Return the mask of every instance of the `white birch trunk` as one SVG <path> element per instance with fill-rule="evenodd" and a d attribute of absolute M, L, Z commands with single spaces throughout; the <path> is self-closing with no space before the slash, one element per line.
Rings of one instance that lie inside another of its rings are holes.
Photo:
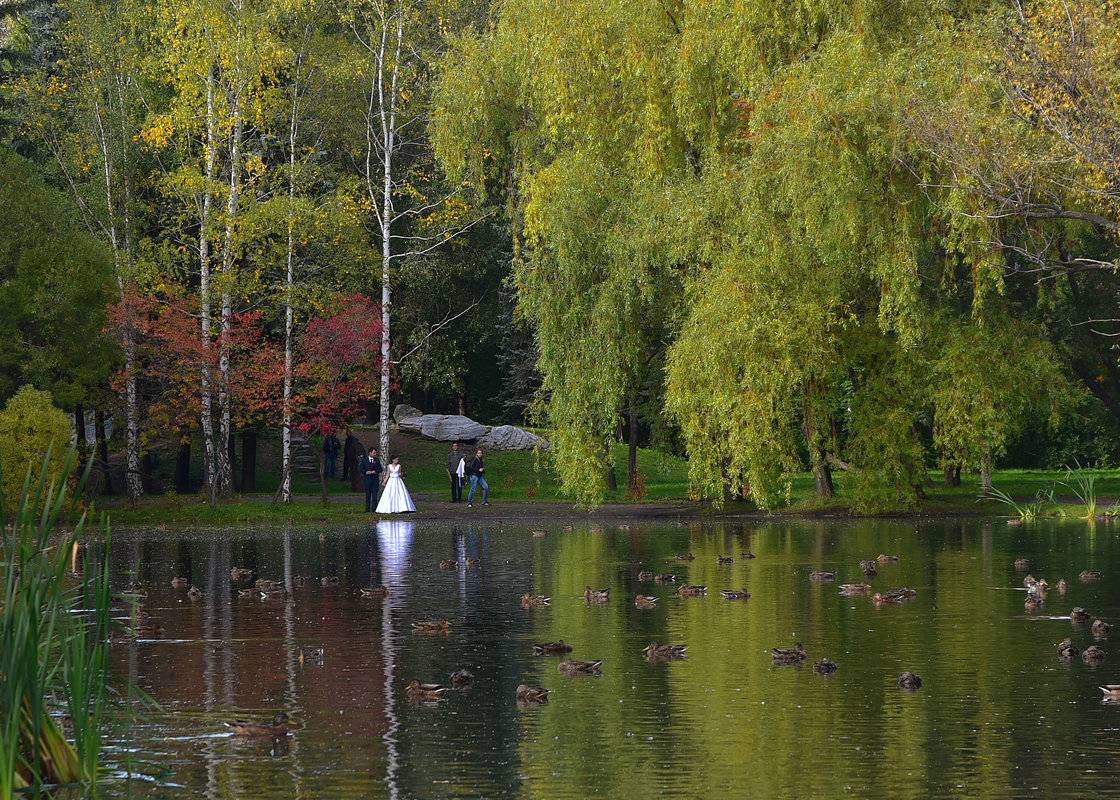
<path fill-rule="evenodd" d="M 243 130 L 240 99 L 235 97 L 232 106 L 234 125 L 230 154 L 230 191 L 228 196 L 222 267 L 223 277 L 222 281 L 220 333 L 218 343 L 218 365 L 219 437 L 217 445 L 218 489 L 223 497 L 233 496 L 234 488 L 232 466 L 229 456 L 229 443 L 232 431 L 231 424 L 231 399 L 229 391 L 230 375 L 230 334 L 232 318 L 232 296 L 230 285 L 233 279 L 235 245 L 234 236 L 240 192 L 240 165 Z"/>
<path fill-rule="evenodd" d="M 125 388 L 126 490 L 129 501 L 134 503 L 138 501 L 142 493 L 142 488 L 137 379 L 135 374 L 136 364 L 135 336 L 129 326 L 123 333 L 122 344 L 125 356 Z M 102 157 L 105 185 L 106 217 L 106 232 L 112 252 L 120 297 L 123 303 L 126 293 L 125 266 L 117 220 L 117 205 L 114 194 L 114 180 L 112 164 L 112 145 L 104 122 L 101 104 L 94 102 L 94 114 Z"/>
<path fill-rule="evenodd" d="M 285 313 L 285 337 L 282 412 L 283 416 L 282 449 L 281 502 L 289 505 L 292 501 L 291 486 L 291 454 L 293 375 L 293 343 L 294 313 L 293 308 L 295 244 L 294 228 L 295 224 L 295 173 L 299 79 L 299 63 L 297 60 L 297 71 L 289 130 L 289 169 L 286 270 L 284 307 Z"/>
<path fill-rule="evenodd" d="M 392 190 L 393 182 L 392 165 L 395 152 L 397 84 L 400 54 L 403 38 L 403 17 L 398 17 L 395 34 L 396 40 L 387 99 L 385 83 L 385 59 L 389 20 L 383 21 L 376 82 L 381 138 L 379 142 L 383 165 L 381 185 L 381 202 L 380 227 L 382 250 L 382 307 L 381 366 L 379 404 L 380 455 L 383 463 L 390 461 L 389 397 L 392 361 L 391 332 L 390 324 L 392 299 L 391 282 L 391 266 L 392 260 L 391 239 L 393 216 Z"/>
<path fill-rule="evenodd" d="M 209 361 L 211 349 L 210 250 L 208 227 L 213 200 L 212 191 L 216 158 L 217 136 L 214 102 L 214 76 L 212 68 L 206 77 L 207 99 L 207 118 L 205 183 L 199 235 L 200 279 L 200 332 L 204 358 L 200 374 L 201 428 L 204 447 L 204 467 L 207 498 L 212 506 L 216 498 L 217 484 L 212 406 L 211 374 Z"/>

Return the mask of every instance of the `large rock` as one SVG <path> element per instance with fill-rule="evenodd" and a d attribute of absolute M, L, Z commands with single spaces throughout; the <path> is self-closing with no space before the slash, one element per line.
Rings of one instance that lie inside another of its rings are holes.
<path fill-rule="evenodd" d="M 415 433 L 437 441 L 475 441 L 486 434 L 490 428 L 461 415 L 440 415 L 427 414 L 398 420 L 398 427 L 403 432 Z"/>
<path fill-rule="evenodd" d="M 531 450 L 539 446 L 544 450 L 549 450 L 550 446 L 548 441 L 537 435 L 511 425 L 501 425 L 493 428 L 478 440 L 478 445 L 487 449 L 500 450 Z"/>
<path fill-rule="evenodd" d="M 405 419 L 423 416 L 423 412 L 416 408 L 406 404 L 399 404 L 395 406 L 393 414 L 394 421 L 398 423 Z"/>

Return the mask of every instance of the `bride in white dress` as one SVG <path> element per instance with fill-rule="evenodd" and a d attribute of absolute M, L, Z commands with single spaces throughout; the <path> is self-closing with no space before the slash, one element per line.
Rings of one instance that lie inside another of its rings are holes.
<path fill-rule="evenodd" d="M 376 508 L 376 513 L 382 514 L 389 513 L 416 512 L 416 509 L 402 478 L 402 469 L 399 463 L 399 457 L 393 457 L 388 469 L 388 477 Z"/>

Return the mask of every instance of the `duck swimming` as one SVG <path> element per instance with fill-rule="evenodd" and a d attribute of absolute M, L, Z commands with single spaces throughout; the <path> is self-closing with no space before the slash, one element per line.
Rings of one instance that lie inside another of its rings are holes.
<path fill-rule="evenodd" d="M 1097 645 L 1091 645 L 1082 652 L 1082 658 L 1085 663 L 1102 663 L 1105 659 L 1105 651 Z"/>
<path fill-rule="evenodd" d="M 795 643 L 792 649 L 773 648 L 771 651 L 772 656 L 772 660 L 775 665 L 798 665 L 803 663 L 808 657 L 808 655 L 800 643 Z"/>
<path fill-rule="evenodd" d="M 898 682 L 899 687 L 909 691 L 913 691 L 921 687 L 922 683 L 921 677 L 911 671 L 906 671 L 899 677 Z"/>
<path fill-rule="evenodd" d="M 441 699 L 443 694 L 449 691 L 448 687 L 443 687 L 437 684 L 430 684 L 422 683 L 414 679 L 410 683 L 406 690 L 409 697 L 414 700 L 436 700 Z"/>
<path fill-rule="evenodd" d="M 599 603 L 603 603 L 608 601 L 610 592 L 609 588 L 605 588 L 596 590 L 592 590 L 590 586 L 587 586 L 583 597 L 586 603 L 594 602 Z"/>
<path fill-rule="evenodd" d="M 561 639 L 558 641 L 533 645 L 533 651 L 534 655 L 560 655 L 571 652 L 573 648 Z"/>
<path fill-rule="evenodd" d="M 686 597 L 701 596 L 707 593 L 707 587 L 702 585 L 696 585 L 682 584 L 678 589 L 676 593 L 682 597 Z"/>
<path fill-rule="evenodd" d="M 649 660 L 654 660 L 658 659 L 667 660 L 675 660 L 685 658 L 686 645 L 679 645 L 661 644 L 656 641 L 651 641 L 649 645 L 643 650 Z"/>
<path fill-rule="evenodd" d="M 558 672 L 562 675 L 570 677 L 579 676 L 599 676 L 601 673 L 600 669 L 602 661 L 579 660 L 569 659 L 558 664 Z"/>
<path fill-rule="evenodd" d="M 474 685 L 475 678 L 474 674 L 467 669 L 464 668 L 451 673 L 449 678 L 452 688 L 459 689 L 465 689 L 470 688 Z"/>
<path fill-rule="evenodd" d="M 908 600 L 916 596 L 916 591 L 907 587 L 903 587 L 883 593 L 877 593 L 872 596 L 871 600 L 874 605 L 895 604 L 899 604 Z"/>
<path fill-rule="evenodd" d="M 813 671 L 815 674 L 826 675 L 831 675 L 838 671 L 838 664 L 827 658 L 825 658 L 813 665 Z"/>
<path fill-rule="evenodd" d="M 270 737 L 275 738 L 286 736 L 289 729 L 289 716 L 284 712 L 280 712 L 275 715 L 270 723 L 258 723 L 241 720 L 230 721 L 225 723 L 235 736 L 258 738 Z"/>
<path fill-rule="evenodd" d="M 518 703 L 525 705 L 539 705 L 548 703 L 548 695 L 551 691 L 543 687 L 520 684 L 516 690 L 516 698 Z"/>
<path fill-rule="evenodd" d="M 521 599 L 521 604 L 522 608 L 529 609 L 529 608 L 550 605 L 550 598 L 542 595 L 533 595 L 529 593 L 524 593 Z"/>
<path fill-rule="evenodd" d="M 1066 637 L 1062 642 L 1057 645 L 1057 653 L 1059 658 L 1063 660 L 1070 660 L 1080 655 L 1080 650 L 1072 641 L 1070 637 Z"/>

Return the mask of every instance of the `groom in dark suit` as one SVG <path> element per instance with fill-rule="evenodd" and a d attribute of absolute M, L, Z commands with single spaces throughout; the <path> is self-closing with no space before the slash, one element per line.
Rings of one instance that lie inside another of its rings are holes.
<path fill-rule="evenodd" d="M 370 447 L 368 455 L 363 458 L 359 466 L 359 472 L 365 477 L 365 498 L 366 512 L 371 512 L 376 508 L 382 468 L 378 455 L 377 449 Z"/>

